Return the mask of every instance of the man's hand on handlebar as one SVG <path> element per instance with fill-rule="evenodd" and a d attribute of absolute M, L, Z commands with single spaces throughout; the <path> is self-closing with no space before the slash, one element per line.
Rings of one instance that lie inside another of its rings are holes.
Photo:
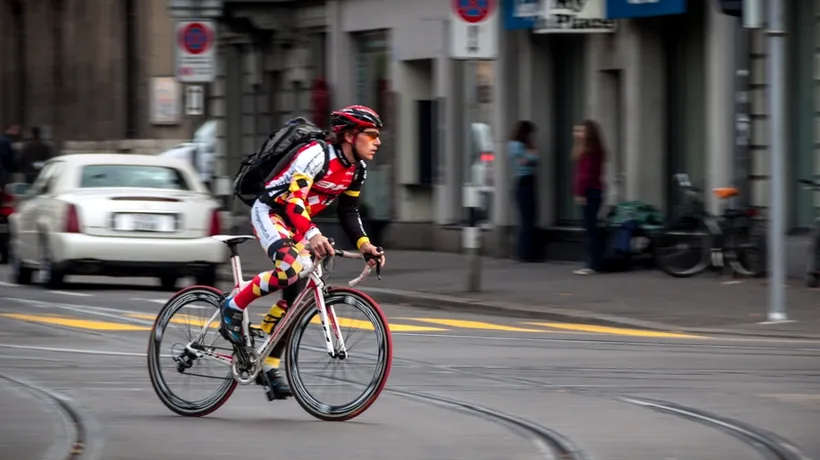
<path fill-rule="evenodd" d="M 366 262 L 372 267 L 378 264 L 381 268 L 385 266 L 386 258 L 384 255 L 382 248 L 374 246 L 370 243 L 364 243 L 361 247 L 361 251 L 365 256 Z"/>
<path fill-rule="evenodd" d="M 327 238 L 320 234 L 317 234 L 310 239 L 309 242 L 311 249 L 315 255 L 319 258 L 325 258 L 326 256 L 334 254 L 334 248 L 330 243 Z"/>

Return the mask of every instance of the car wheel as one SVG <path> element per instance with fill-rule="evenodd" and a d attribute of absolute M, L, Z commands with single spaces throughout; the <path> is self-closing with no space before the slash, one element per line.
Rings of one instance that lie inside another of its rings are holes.
<path fill-rule="evenodd" d="M 175 276 L 169 275 L 165 275 L 160 277 L 160 281 L 162 289 L 168 291 L 174 291 L 176 290 L 178 278 Z"/>
<path fill-rule="evenodd" d="M 14 243 L 10 240 L 9 245 L 9 264 L 11 268 L 10 273 L 12 282 L 16 284 L 23 285 L 31 284 L 32 274 L 32 270 L 24 265 L 19 255 L 19 251 Z"/>
<path fill-rule="evenodd" d="M 210 286 L 212 287 L 216 285 L 217 279 L 217 269 L 214 265 L 204 270 L 196 276 L 195 281 L 197 285 Z"/>
<path fill-rule="evenodd" d="M 4 243 L 0 243 L 0 264 L 5 264 L 9 263 L 10 251 L 10 242 L 6 242 Z"/>
<path fill-rule="evenodd" d="M 50 251 L 48 240 L 45 236 L 41 236 L 40 241 L 40 258 L 38 270 L 38 277 L 41 284 L 48 289 L 56 289 L 62 286 L 63 284 L 65 274 L 53 265 L 53 258 Z"/>

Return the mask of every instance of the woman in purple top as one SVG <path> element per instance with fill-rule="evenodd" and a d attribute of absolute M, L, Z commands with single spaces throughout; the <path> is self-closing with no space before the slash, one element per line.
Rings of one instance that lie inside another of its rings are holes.
<path fill-rule="evenodd" d="M 593 274 L 600 270 L 604 249 L 604 243 L 602 233 L 598 227 L 598 214 L 602 203 L 603 185 L 601 178 L 606 154 L 604 149 L 598 124 L 591 120 L 584 120 L 581 124 L 576 126 L 574 130 L 574 144 L 572 154 L 572 159 L 576 164 L 573 188 L 576 203 L 581 207 L 584 227 L 586 232 L 585 248 L 586 252 L 586 267 L 574 271 L 575 274 L 584 275 Z"/>

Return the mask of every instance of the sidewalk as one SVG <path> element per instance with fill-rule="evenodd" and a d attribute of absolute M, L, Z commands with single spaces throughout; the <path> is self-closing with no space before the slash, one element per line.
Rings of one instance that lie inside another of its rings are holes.
<path fill-rule="evenodd" d="M 820 290 L 807 289 L 800 278 L 788 278 L 786 292 L 787 312 L 790 322 L 778 324 L 758 324 L 767 320 L 769 293 L 767 279 L 745 279 L 734 281 L 727 276 L 720 278 L 708 273 L 686 279 L 673 278 L 657 270 L 645 270 L 590 276 L 574 276 L 571 271 L 580 266 L 576 263 L 559 262 L 526 264 L 507 259 L 482 258 L 482 292 L 466 293 L 466 257 L 458 254 L 406 251 L 389 251 L 387 266 L 382 272 L 382 282 L 373 274 L 359 286 L 380 302 L 403 303 L 432 308 L 470 310 L 544 318 L 557 321 L 716 334 L 720 333 L 820 339 Z M 250 241 L 241 246 L 240 253 L 246 278 L 273 265 L 257 245 Z M 355 261 L 337 260 L 329 283 L 344 285 L 360 273 L 362 266 Z M 223 279 L 230 279 L 230 272 L 224 272 Z"/>

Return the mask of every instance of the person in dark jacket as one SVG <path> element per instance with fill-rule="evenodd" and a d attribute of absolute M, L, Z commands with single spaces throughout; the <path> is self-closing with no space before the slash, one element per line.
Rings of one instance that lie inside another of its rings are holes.
<path fill-rule="evenodd" d="M 11 124 L 0 136 L 0 187 L 0 191 L 4 189 L 6 185 L 12 181 L 14 172 L 16 172 L 16 164 L 13 144 L 20 135 L 22 129 L 19 124 Z"/>
<path fill-rule="evenodd" d="M 31 127 L 31 138 L 23 145 L 20 163 L 20 170 L 25 176 L 25 183 L 32 184 L 38 175 L 43 163 L 50 159 L 53 155 L 51 146 L 41 140 L 40 127 Z"/>

